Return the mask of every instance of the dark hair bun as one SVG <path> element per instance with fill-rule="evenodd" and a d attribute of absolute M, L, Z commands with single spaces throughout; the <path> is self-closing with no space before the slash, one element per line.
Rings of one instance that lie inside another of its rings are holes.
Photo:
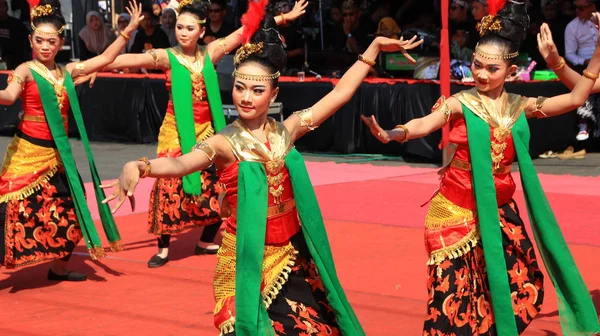
<path fill-rule="evenodd" d="M 199 20 L 203 20 L 206 19 L 207 15 L 207 9 L 209 2 L 202 0 L 194 0 L 191 4 L 183 6 L 179 14 L 188 13 L 192 14 L 198 17 Z"/>
<path fill-rule="evenodd" d="M 281 71 L 286 66 L 287 60 L 287 55 L 284 49 L 282 40 L 278 30 L 276 22 L 273 16 L 268 13 L 264 18 L 258 31 L 252 36 L 251 41 L 253 43 L 263 43 L 263 52 L 254 54 L 247 59 L 249 60 L 258 58 L 270 64 L 275 71 Z"/>
<path fill-rule="evenodd" d="M 502 29 L 494 33 L 501 37 L 510 41 L 510 42 L 520 46 L 520 45 L 526 37 L 527 31 L 530 24 L 530 19 L 526 10 L 526 6 L 522 3 L 517 3 L 509 0 L 503 9 L 498 12 L 496 18 L 500 20 Z"/>

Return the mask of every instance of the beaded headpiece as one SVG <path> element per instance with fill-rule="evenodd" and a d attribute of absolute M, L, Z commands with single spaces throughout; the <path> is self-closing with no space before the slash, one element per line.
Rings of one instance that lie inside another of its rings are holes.
<path fill-rule="evenodd" d="M 62 34 L 66 28 L 65 25 L 62 26 L 56 31 L 51 32 L 39 31 L 33 22 L 33 20 L 40 17 L 53 15 L 55 13 L 55 9 L 49 4 L 41 5 L 37 5 L 38 1 L 31 1 L 29 5 L 33 5 L 30 14 L 32 31 L 41 36 L 49 38 L 58 36 Z"/>
<path fill-rule="evenodd" d="M 484 51 L 480 48 L 479 44 L 477 44 L 475 49 L 475 53 L 480 57 L 492 60 L 509 60 L 518 57 L 519 53 L 517 52 L 510 53 L 504 54 L 494 54 L 488 53 Z"/>

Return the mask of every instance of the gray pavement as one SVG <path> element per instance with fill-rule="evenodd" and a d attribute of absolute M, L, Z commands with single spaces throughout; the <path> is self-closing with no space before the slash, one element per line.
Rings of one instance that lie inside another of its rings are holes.
<path fill-rule="evenodd" d="M 137 159 L 144 156 L 151 158 L 155 157 L 156 144 L 146 144 L 148 145 L 93 142 L 91 145 L 100 176 L 104 179 L 112 179 L 118 177 L 123 164 L 128 161 Z M 579 160 L 539 159 L 533 161 L 539 173 L 559 175 L 567 174 L 581 176 L 600 176 L 600 153 L 589 153 L 585 159 Z M 331 161 L 339 163 L 364 164 L 370 164 L 380 166 L 403 166 L 435 168 L 439 165 L 427 163 L 409 163 L 398 157 L 392 157 L 353 155 L 316 154 L 304 153 L 306 161 Z M 91 180 L 84 151 L 80 141 L 71 140 L 74 155 L 83 180 L 87 182 Z M 12 138 L 8 137 L 0 137 L 0 149 L 3 158 L 7 147 Z M 517 165 L 512 168 L 517 171 Z"/>

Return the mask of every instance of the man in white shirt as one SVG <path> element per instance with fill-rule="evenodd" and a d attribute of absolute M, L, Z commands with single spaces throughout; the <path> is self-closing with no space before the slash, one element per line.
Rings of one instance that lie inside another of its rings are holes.
<path fill-rule="evenodd" d="M 595 0 L 575 0 L 574 3 L 576 9 L 577 17 L 568 24 L 565 30 L 565 57 L 573 66 L 581 68 L 587 66 L 587 63 L 593 54 L 595 49 L 598 33 L 598 29 L 591 20 L 593 14 L 596 10 Z"/>
<path fill-rule="evenodd" d="M 598 29 L 591 19 L 593 14 L 596 10 L 596 5 L 594 0 L 575 0 L 574 4 L 577 16 L 567 26 L 565 30 L 565 58 L 576 70 L 581 71 L 586 67 L 595 50 L 598 36 Z M 589 139 L 588 125 L 588 121 L 590 121 L 590 117 L 594 115 L 593 111 L 599 108 L 592 103 L 599 99 L 588 99 L 584 106 L 578 108 L 577 113 L 579 116 L 579 132 L 576 137 L 577 140 L 582 141 Z"/>

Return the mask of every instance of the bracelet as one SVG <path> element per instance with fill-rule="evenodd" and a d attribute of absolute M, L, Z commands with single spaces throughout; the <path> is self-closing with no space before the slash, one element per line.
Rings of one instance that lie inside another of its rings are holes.
<path fill-rule="evenodd" d="M 376 62 L 367 58 L 366 58 L 361 54 L 358 55 L 358 60 L 372 67 L 375 66 Z"/>
<path fill-rule="evenodd" d="M 283 13 L 281 14 L 280 15 L 282 20 L 282 24 L 285 25 L 287 23 L 287 19 L 286 21 L 285 17 Z"/>
<path fill-rule="evenodd" d="M 558 71 L 564 68 L 566 64 L 564 57 L 560 57 L 558 64 L 554 65 L 552 65 L 548 64 L 548 65 L 552 71 Z"/>
<path fill-rule="evenodd" d="M 583 71 L 583 76 L 590 79 L 595 81 L 597 79 L 600 77 L 598 74 L 594 74 L 590 72 L 586 69 L 584 70 Z"/>
<path fill-rule="evenodd" d="M 126 34 L 122 31 L 121 30 L 119 35 L 124 38 L 124 39 L 128 41 L 130 40 L 130 36 Z"/>
<path fill-rule="evenodd" d="M 151 169 L 151 164 L 147 157 L 143 157 L 138 160 L 139 161 L 141 161 L 145 163 L 146 165 L 144 169 L 144 171 L 140 176 L 140 178 L 145 178 L 149 176 Z"/>
<path fill-rule="evenodd" d="M 400 124 L 400 125 L 395 126 L 394 130 L 395 129 L 401 128 L 404 132 L 404 138 L 400 141 L 398 142 L 404 143 L 408 141 L 410 133 L 408 129 L 405 125 Z"/>
<path fill-rule="evenodd" d="M 221 46 L 222 49 L 224 54 L 229 54 L 229 53 L 226 49 L 227 44 L 225 38 L 220 38 L 218 41 L 218 45 Z"/>

